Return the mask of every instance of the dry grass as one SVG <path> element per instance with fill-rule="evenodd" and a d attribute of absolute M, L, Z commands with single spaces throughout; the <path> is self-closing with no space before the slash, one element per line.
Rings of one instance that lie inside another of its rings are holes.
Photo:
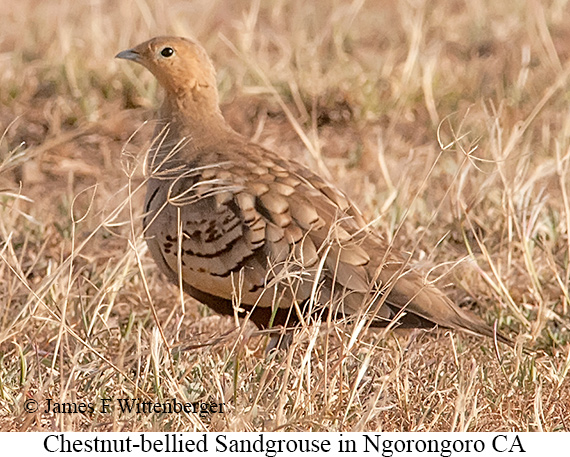
<path fill-rule="evenodd" d="M 423 431 L 570 430 L 569 232 L 570 222 L 570 10 L 566 0 L 526 2 L 395 0 L 391 2 L 282 0 L 273 2 L 153 0 L 70 2 L 23 0 L 3 6 L 3 33 L 0 42 L 0 233 L 0 430 L 204 430 Z M 165 282 L 152 263 L 140 235 L 142 159 L 149 140 L 156 84 L 146 71 L 112 59 L 115 53 L 157 34 L 193 35 L 205 45 L 217 65 L 225 114 L 237 130 L 321 170 L 348 192 L 385 236 L 411 251 L 433 279 L 450 285 L 449 294 L 518 340 L 516 350 L 501 346 L 498 360 L 491 341 L 442 331 L 366 335 L 354 341 L 338 329 L 302 328 L 289 352 L 264 357 L 265 338 L 250 336 L 250 327 L 233 332 L 234 320 L 215 316 Z M 192 414 L 127 414 L 94 412 L 82 414 L 26 413 L 25 400 L 100 403 L 102 398 L 171 399 L 226 402 L 225 413 L 202 417 Z"/>

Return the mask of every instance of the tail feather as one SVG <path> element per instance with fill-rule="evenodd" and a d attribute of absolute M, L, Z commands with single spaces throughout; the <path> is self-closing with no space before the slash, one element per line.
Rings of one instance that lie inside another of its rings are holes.
<path fill-rule="evenodd" d="M 461 308 L 435 286 L 426 285 L 418 291 L 417 286 L 417 278 L 411 277 L 409 279 L 404 276 L 398 279 L 387 299 L 390 305 L 399 310 L 403 309 L 407 315 L 413 315 L 402 319 L 415 317 L 441 327 L 458 330 L 477 335 L 489 337 L 511 346 L 515 345 L 512 340 L 489 325 L 482 319 L 470 311 Z M 426 327 L 415 322 L 408 327 Z"/>

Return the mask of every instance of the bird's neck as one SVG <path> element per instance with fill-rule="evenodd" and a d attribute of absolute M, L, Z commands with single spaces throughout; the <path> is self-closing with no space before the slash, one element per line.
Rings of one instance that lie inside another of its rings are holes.
<path fill-rule="evenodd" d="M 205 86 L 194 86 L 189 90 L 177 93 L 168 93 L 161 108 L 160 113 L 162 118 L 167 119 L 180 130 L 191 134 L 195 142 L 207 141 L 214 135 L 226 133 L 231 130 L 223 117 L 219 107 L 219 99 L 215 87 Z"/>
<path fill-rule="evenodd" d="M 211 95 L 190 93 L 174 95 L 167 93 L 159 114 L 159 122 L 155 131 L 155 143 L 151 151 L 149 166 L 161 163 L 160 169 L 167 169 L 190 163 L 195 155 L 201 151 L 208 149 L 215 144 L 220 144 L 224 139 L 239 136 L 227 123 L 223 117 L 218 105 L 217 94 Z"/>

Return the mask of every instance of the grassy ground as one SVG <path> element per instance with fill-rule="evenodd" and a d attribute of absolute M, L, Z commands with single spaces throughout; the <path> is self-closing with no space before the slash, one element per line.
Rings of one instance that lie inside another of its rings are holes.
<path fill-rule="evenodd" d="M 77 2 L 22 0 L 3 6 L 3 33 L 0 39 L 0 377 L 0 430 L 138 430 L 489 431 L 505 430 L 570 431 L 570 401 L 570 237 L 570 9 L 567 1 L 518 1 L 394 0 L 390 2 L 277 0 L 273 2 L 205 0 L 141 0 Z M 236 330 L 234 320 L 214 315 L 167 283 L 153 265 L 141 236 L 142 162 L 151 132 L 152 107 L 157 105 L 156 82 L 143 69 L 112 58 L 117 52 L 159 33 L 192 36 L 202 41 L 216 64 L 224 111 L 235 129 L 316 168 L 350 194 L 380 232 L 414 254 L 414 259 L 457 301 L 492 322 L 518 342 L 516 348 L 500 347 L 498 357 L 490 340 L 441 331 L 365 335 L 354 342 L 337 327 L 326 332 L 314 327 L 300 330 L 290 351 L 268 358 L 263 353 L 266 341 L 248 327 Z M 102 412 L 101 398 L 133 398 L 160 402 L 174 397 L 181 402 L 225 402 L 223 415 Z M 48 398 L 57 402 L 94 404 L 94 411 L 67 414 L 45 413 Z M 38 413 L 26 413 L 25 401 L 38 401 Z"/>

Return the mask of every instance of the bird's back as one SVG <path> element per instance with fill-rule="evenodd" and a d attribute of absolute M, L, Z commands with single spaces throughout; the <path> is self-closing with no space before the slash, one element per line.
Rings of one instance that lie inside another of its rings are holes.
<path fill-rule="evenodd" d="M 440 326 L 465 329 L 477 333 L 490 334 L 490 329 L 481 320 L 457 307 L 436 287 L 429 284 L 375 232 L 369 229 L 361 215 L 346 196 L 305 167 L 293 161 L 288 161 L 257 145 L 248 142 L 236 134 L 234 138 L 224 142 L 225 148 L 214 147 L 190 152 L 177 172 L 154 170 L 149 181 L 146 204 L 145 233 L 154 259 L 171 281 L 181 284 L 188 293 L 223 314 L 250 315 L 250 320 L 260 327 L 275 325 L 293 325 L 300 321 L 324 317 L 330 311 L 334 319 L 369 318 L 374 326 L 387 326 L 397 317 L 396 326 L 413 327 Z"/>

